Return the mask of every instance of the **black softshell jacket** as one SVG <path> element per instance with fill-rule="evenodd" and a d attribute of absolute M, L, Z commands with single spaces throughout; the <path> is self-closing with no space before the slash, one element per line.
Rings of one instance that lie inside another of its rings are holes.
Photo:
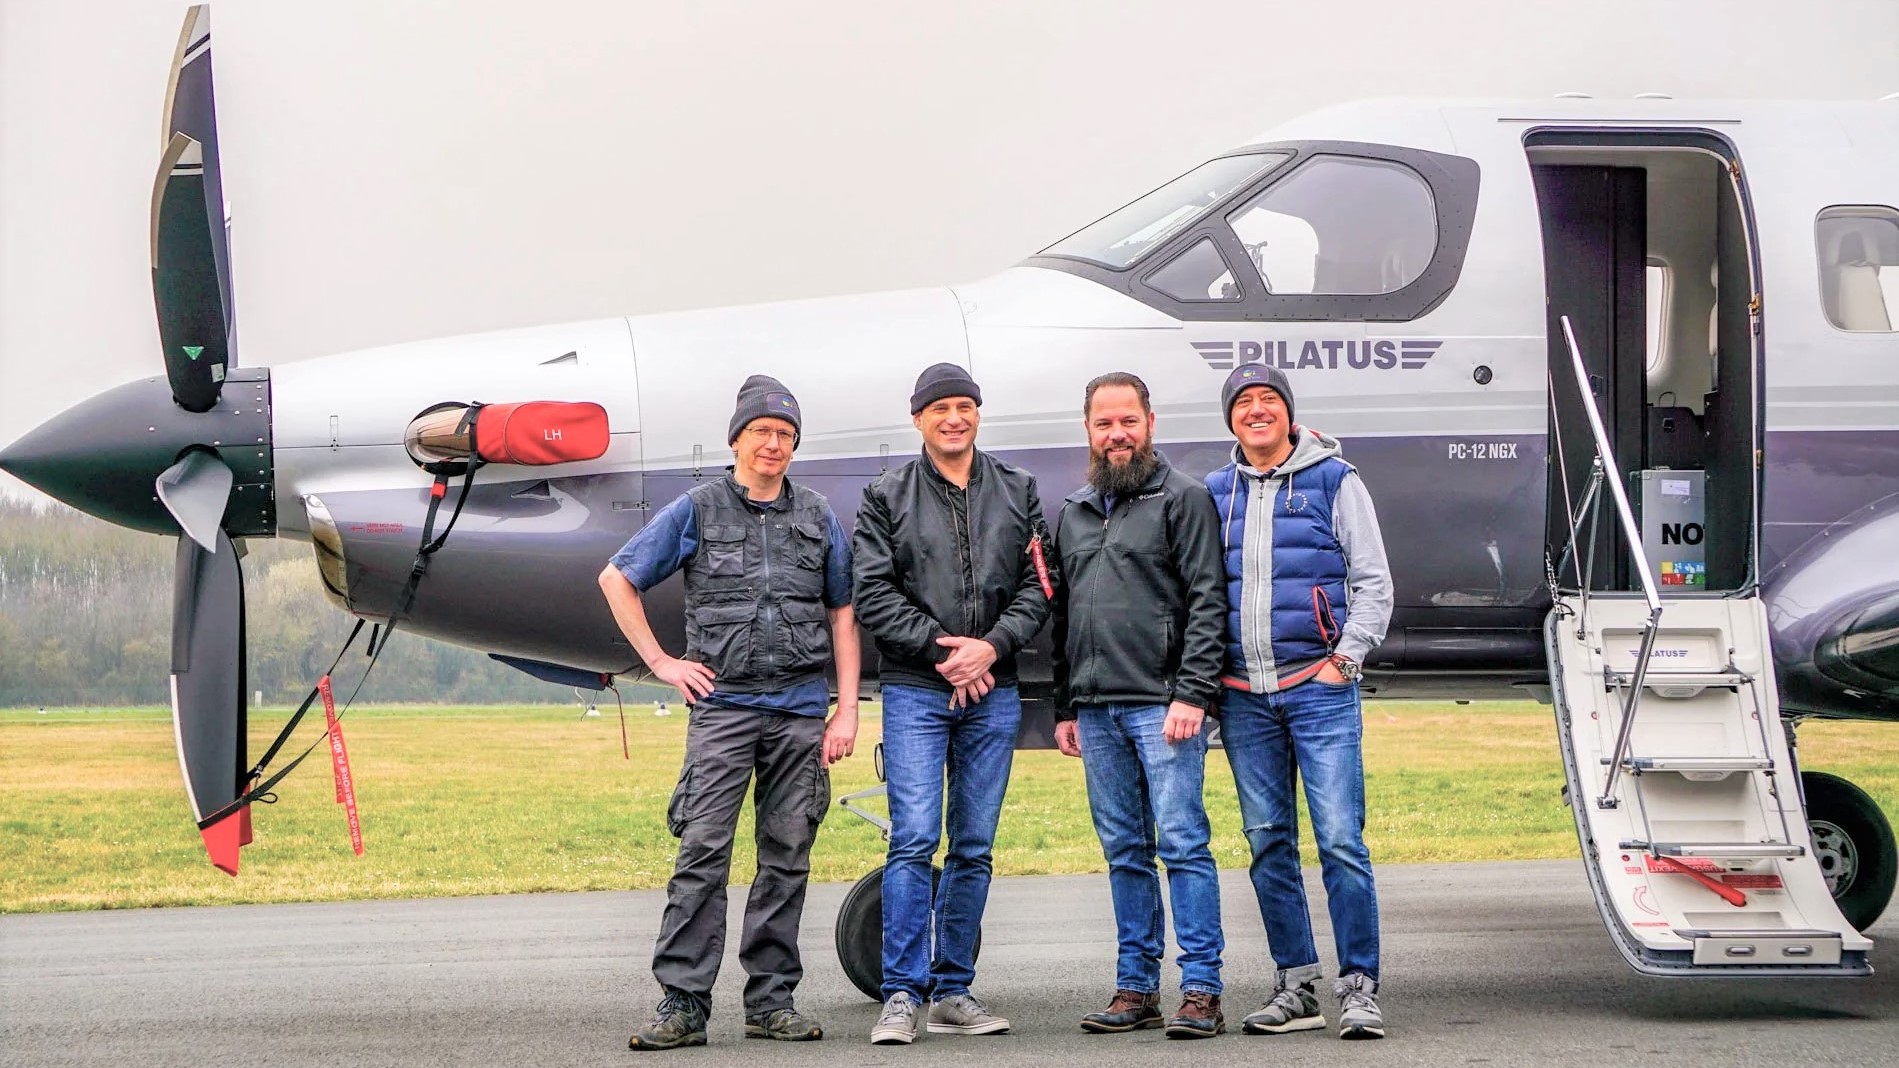
<path fill-rule="evenodd" d="M 1059 718 L 1074 719 L 1078 704 L 1115 703 L 1165 704 L 1176 700 L 1213 712 L 1223 666 L 1227 603 L 1218 511 L 1204 484 L 1172 469 L 1165 460 L 1140 491 L 1116 501 L 1111 513 L 1094 487 L 1085 487 L 1065 499 L 1053 534 L 1062 572 L 1054 612 L 1054 668 Z"/>

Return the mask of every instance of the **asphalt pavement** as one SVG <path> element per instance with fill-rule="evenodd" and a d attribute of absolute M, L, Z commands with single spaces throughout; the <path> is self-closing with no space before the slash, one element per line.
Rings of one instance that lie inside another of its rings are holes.
<path fill-rule="evenodd" d="M 1873 927 L 1875 976 L 1856 980 L 1659 980 L 1633 974 L 1615 952 L 1593 908 L 1579 861 L 1380 867 L 1386 1041 L 1346 1043 L 1325 1032 L 1173 1042 L 1152 1031 L 1120 1036 L 1084 1036 L 1075 1020 L 1111 995 L 1114 945 L 1105 875 L 997 879 L 992 891 L 976 990 L 1015 1025 L 1005 1036 L 927 1036 L 911 1047 L 871 1047 L 867 1037 L 878 1007 L 849 985 L 835 959 L 831 925 L 847 885 L 813 886 L 803 936 L 807 973 L 798 1004 L 826 1025 L 825 1041 L 790 1045 L 742 1038 L 736 942 L 743 891 L 735 887 L 726 965 L 717 988 L 709 1048 L 658 1053 L 628 1052 L 626 1036 L 649 1015 L 657 995 L 647 968 L 664 894 L 625 892 L 0 916 L 0 1065 L 44 1066 L 357 1065 L 624 1065 L 654 1060 L 691 1065 L 1068 1065 L 1136 1066 L 1295 1061 L 1302 1065 L 1899 1065 L 1899 915 Z M 1265 995 L 1272 967 L 1244 871 L 1223 871 L 1228 1014 L 1236 1020 Z M 1170 1009 L 1177 975 L 1170 963 L 1166 979 Z"/>

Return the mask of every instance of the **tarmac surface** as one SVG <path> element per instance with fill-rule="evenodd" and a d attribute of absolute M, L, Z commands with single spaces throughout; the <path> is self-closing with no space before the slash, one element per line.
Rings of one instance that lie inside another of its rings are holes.
<path fill-rule="evenodd" d="M 1008 1036 L 926 1036 L 912 1047 L 872 1047 L 866 1040 L 878 1007 L 848 984 L 835 958 L 831 925 L 847 885 L 814 885 L 807 905 L 800 1007 L 826 1024 L 824 1042 L 793 1044 L 742 1039 L 736 945 L 743 890 L 734 889 L 729 942 L 707 1048 L 660 1053 L 628 1052 L 626 1036 L 649 1015 L 657 994 L 647 970 L 664 894 L 628 892 L 0 916 L 0 1064 L 29 1066 L 300 1065 L 624 1065 L 654 1060 L 692 1065 L 1138 1065 L 1246 1062 L 1312 1065 L 1899 1065 L 1899 917 L 1899 911 L 1873 928 L 1875 977 L 1855 980 L 1660 980 L 1635 975 L 1617 955 L 1594 910 L 1579 861 L 1389 866 L 1379 869 L 1384 939 L 1382 995 L 1390 1037 L 1381 1042 L 1339 1042 L 1332 1032 L 1168 1042 L 1156 1030 L 1112 1037 L 1083 1035 L 1075 1019 L 1107 1001 L 1115 950 L 1106 880 L 1102 875 L 997 879 L 991 895 L 976 991 L 1015 1024 Z M 1236 1021 L 1266 993 L 1272 967 L 1244 871 L 1223 871 L 1228 1013 Z M 1329 933 L 1316 895 L 1320 939 L 1330 967 Z M 1167 965 L 1168 1009 L 1178 975 Z"/>

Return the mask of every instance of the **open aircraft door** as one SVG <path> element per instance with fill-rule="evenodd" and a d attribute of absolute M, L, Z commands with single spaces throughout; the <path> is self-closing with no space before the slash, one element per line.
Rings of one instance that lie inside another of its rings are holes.
<path fill-rule="evenodd" d="M 1633 968 L 1655 975 L 1863 975 L 1870 944 L 1842 914 L 1813 843 L 1789 725 L 1781 717 L 1766 608 L 1759 591 L 1762 308 L 1758 247 L 1738 153 L 1727 137 L 1704 129 L 1539 129 L 1524 136 L 1541 213 L 1549 313 L 1550 503 L 1547 574 L 1553 603 L 1543 633 L 1571 805 L 1592 890 L 1612 939 Z"/>
<path fill-rule="evenodd" d="M 1604 423 L 1592 402 L 1557 414 L 1582 415 L 1595 449 L 1566 466 L 1589 471 L 1581 498 L 1570 502 L 1568 546 L 1552 568 L 1554 606 L 1545 624 L 1545 642 L 1568 788 L 1592 892 L 1616 945 L 1634 969 L 1652 975 L 1865 975 L 1871 942 L 1854 929 L 1835 902 L 1810 832 L 1789 730 L 1780 717 L 1766 609 L 1750 579 L 1740 590 L 1710 591 L 1686 582 L 1663 583 L 1643 550 L 1661 540 L 1644 536 L 1622 482 Z M 1597 543 L 1623 545 L 1632 582 L 1622 588 L 1593 567 Z M 1590 378 L 1567 316 L 1558 321 L 1577 395 L 1588 396 Z M 1678 561 L 1664 561 L 1669 577 L 1683 574 Z"/>

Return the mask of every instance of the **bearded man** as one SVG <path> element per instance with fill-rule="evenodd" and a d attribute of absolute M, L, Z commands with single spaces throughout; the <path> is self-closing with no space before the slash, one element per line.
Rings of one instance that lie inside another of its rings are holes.
<path fill-rule="evenodd" d="M 1054 534 L 1063 582 L 1054 607 L 1054 660 L 1058 707 L 1057 744 L 1066 755 L 1082 757 L 1093 820 L 1107 860 L 1118 942 L 1116 989 L 1108 1008 L 1081 1018 L 1086 1032 L 1117 1033 L 1164 1026 L 1169 1038 L 1210 1038 L 1225 1029 L 1220 1006 L 1222 936 L 1217 873 L 1202 796 L 1206 741 L 1203 720 L 1220 687 L 1227 606 L 1218 512 L 1203 484 L 1174 470 L 1151 445 L 1155 422 L 1146 385 L 1133 374 L 1111 372 L 1087 384 L 1083 413 L 1090 446 L 1089 483 L 1064 500 Z M 1182 1003 L 1173 1017 L 1164 1019 L 1158 1005 L 1165 923 L 1156 857 L 1166 865 L 1181 975 Z"/>

